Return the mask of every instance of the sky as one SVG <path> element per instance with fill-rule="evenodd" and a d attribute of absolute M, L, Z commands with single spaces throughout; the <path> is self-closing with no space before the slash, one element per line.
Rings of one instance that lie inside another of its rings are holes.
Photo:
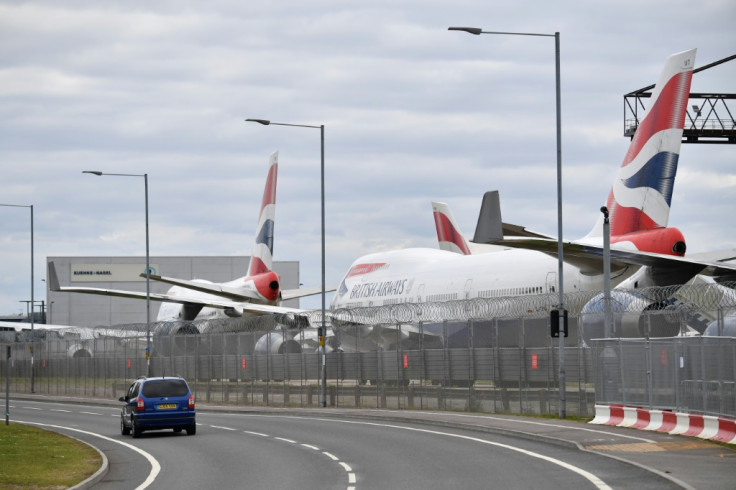
<path fill-rule="evenodd" d="M 83 170 L 149 175 L 150 256 L 250 255 L 270 153 L 279 150 L 274 260 L 300 261 L 301 282 L 307 287 L 321 284 L 320 199 L 320 130 L 247 123 L 246 118 L 325 127 L 326 282 L 337 285 L 353 261 L 363 254 L 407 247 L 438 247 L 430 201 L 447 201 L 466 236 L 473 235 L 483 192 L 499 189 L 504 220 L 556 237 L 557 225 L 554 38 L 550 37 L 480 35 L 447 31 L 448 26 L 471 26 L 493 31 L 560 34 L 562 127 L 563 237 L 571 240 L 585 235 L 594 223 L 629 144 L 623 133 L 623 95 L 656 82 L 667 55 L 697 47 L 696 68 L 736 53 L 736 4 L 732 0 L 570 1 L 521 0 L 510 2 L 414 0 L 212 1 L 0 1 L 0 204 L 34 206 L 34 299 L 45 299 L 46 256 L 145 256 L 144 179 L 81 174 Z M 736 145 L 686 145 L 682 147 L 669 222 L 683 231 L 691 253 L 735 247 Z M 0 206 L 0 315 L 26 312 L 22 301 L 30 299 L 30 208 Z M 736 93 L 736 60 L 694 75 L 691 92 Z M 319 308 L 319 297 L 301 301 L 305 308 Z"/>

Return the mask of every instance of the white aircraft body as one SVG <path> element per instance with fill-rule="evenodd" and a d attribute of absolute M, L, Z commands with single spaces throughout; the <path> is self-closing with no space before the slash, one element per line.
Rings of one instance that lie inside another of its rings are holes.
<path fill-rule="evenodd" d="M 669 56 L 652 96 L 650 106 L 639 126 L 605 203 L 610 213 L 611 245 L 611 284 L 634 289 L 649 286 L 683 284 L 706 268 L 715 273 L 733 273 L 736 268 L 727 264 L 685 258 L 685 239 L 680 231 L 667 225 L 695 56 L 695 49 Z M 558 282 L 557 240 L 519 228 L 513 237 L 496 236 L 481 226 L 482 213 L 474 242 L 495 243 L 492 253 L 472 254 L 469 245 L 458 232 L 454 219 L 435 215 L 442 250 L 414 248 L 368 254 L 356 260 L 345 275 L 331 303 L 331 309 L 376 306 L 412 302 L 433 302 L 479 298 L 555 293 Z M 589 234 L 579 240 L 564 243 L 563 292 L 603 290 L 603 219 L 602 215 Z"/>

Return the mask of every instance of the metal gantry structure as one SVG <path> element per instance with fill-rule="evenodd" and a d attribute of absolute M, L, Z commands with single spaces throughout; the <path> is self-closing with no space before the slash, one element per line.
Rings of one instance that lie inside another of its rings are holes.
<path fill-rule="evenodd" d="M 736 94 L 730 93 L 691 93 L 685 120 L 682 143 L 715 144 L 736 144 L 736 110 L 732 110 L 729 105 L 733 106 Z M 645 109 L 644 100 L 651 97 L 654 85 L 650 85 L 624 95 L 624 136 L 632 138 L 638 126 Z M 693 70 L 694 74 L 727 62 L 736 59 L 736 54 Z"/>

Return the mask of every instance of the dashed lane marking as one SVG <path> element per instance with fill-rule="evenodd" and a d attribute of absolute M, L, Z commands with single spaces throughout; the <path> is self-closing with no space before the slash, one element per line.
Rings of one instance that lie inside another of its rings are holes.
<path fill-rule="evenodd" d="M 257 432 L 249 431 L 243 431 L 244 433 L 258 436 L 263 437 L 269 437 L 269 435 L 267 434 Z"/>
<path fill-rule="evenodd" d="M 303 443 L 290 439 L 275 436 L 271 436 L 267 434 L 249 431 L 243 431 L 243 433 L 263 437 L 272 437 L 273 439 L 291 444 L 297 444 L 308 449 L 316 451 L 321 451 L 321 453 L 337 463 L 346 471 L 349 485 L 346 490 L 355 490 L 356 476 L 350 465 L 342 461 L 336 456 L 329 452 L 323 451 L 318 447 L 313 445 Z M 231 430 L 225 427 L 211 426 L 211 427 Z"/>

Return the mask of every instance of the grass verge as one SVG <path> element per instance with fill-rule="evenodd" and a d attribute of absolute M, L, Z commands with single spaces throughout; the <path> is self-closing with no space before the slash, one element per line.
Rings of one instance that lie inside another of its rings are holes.
<path fill-rule="evenodd" d="M 0 424 L 0 488 L 14 488 L 18 487 L 51 489 L 66 488 L 76 485 L 96 472 L 102 463 L 99 453 L 86 444 L 60 434 L 35 427 L 11 422 L 10 425 Z"/>

